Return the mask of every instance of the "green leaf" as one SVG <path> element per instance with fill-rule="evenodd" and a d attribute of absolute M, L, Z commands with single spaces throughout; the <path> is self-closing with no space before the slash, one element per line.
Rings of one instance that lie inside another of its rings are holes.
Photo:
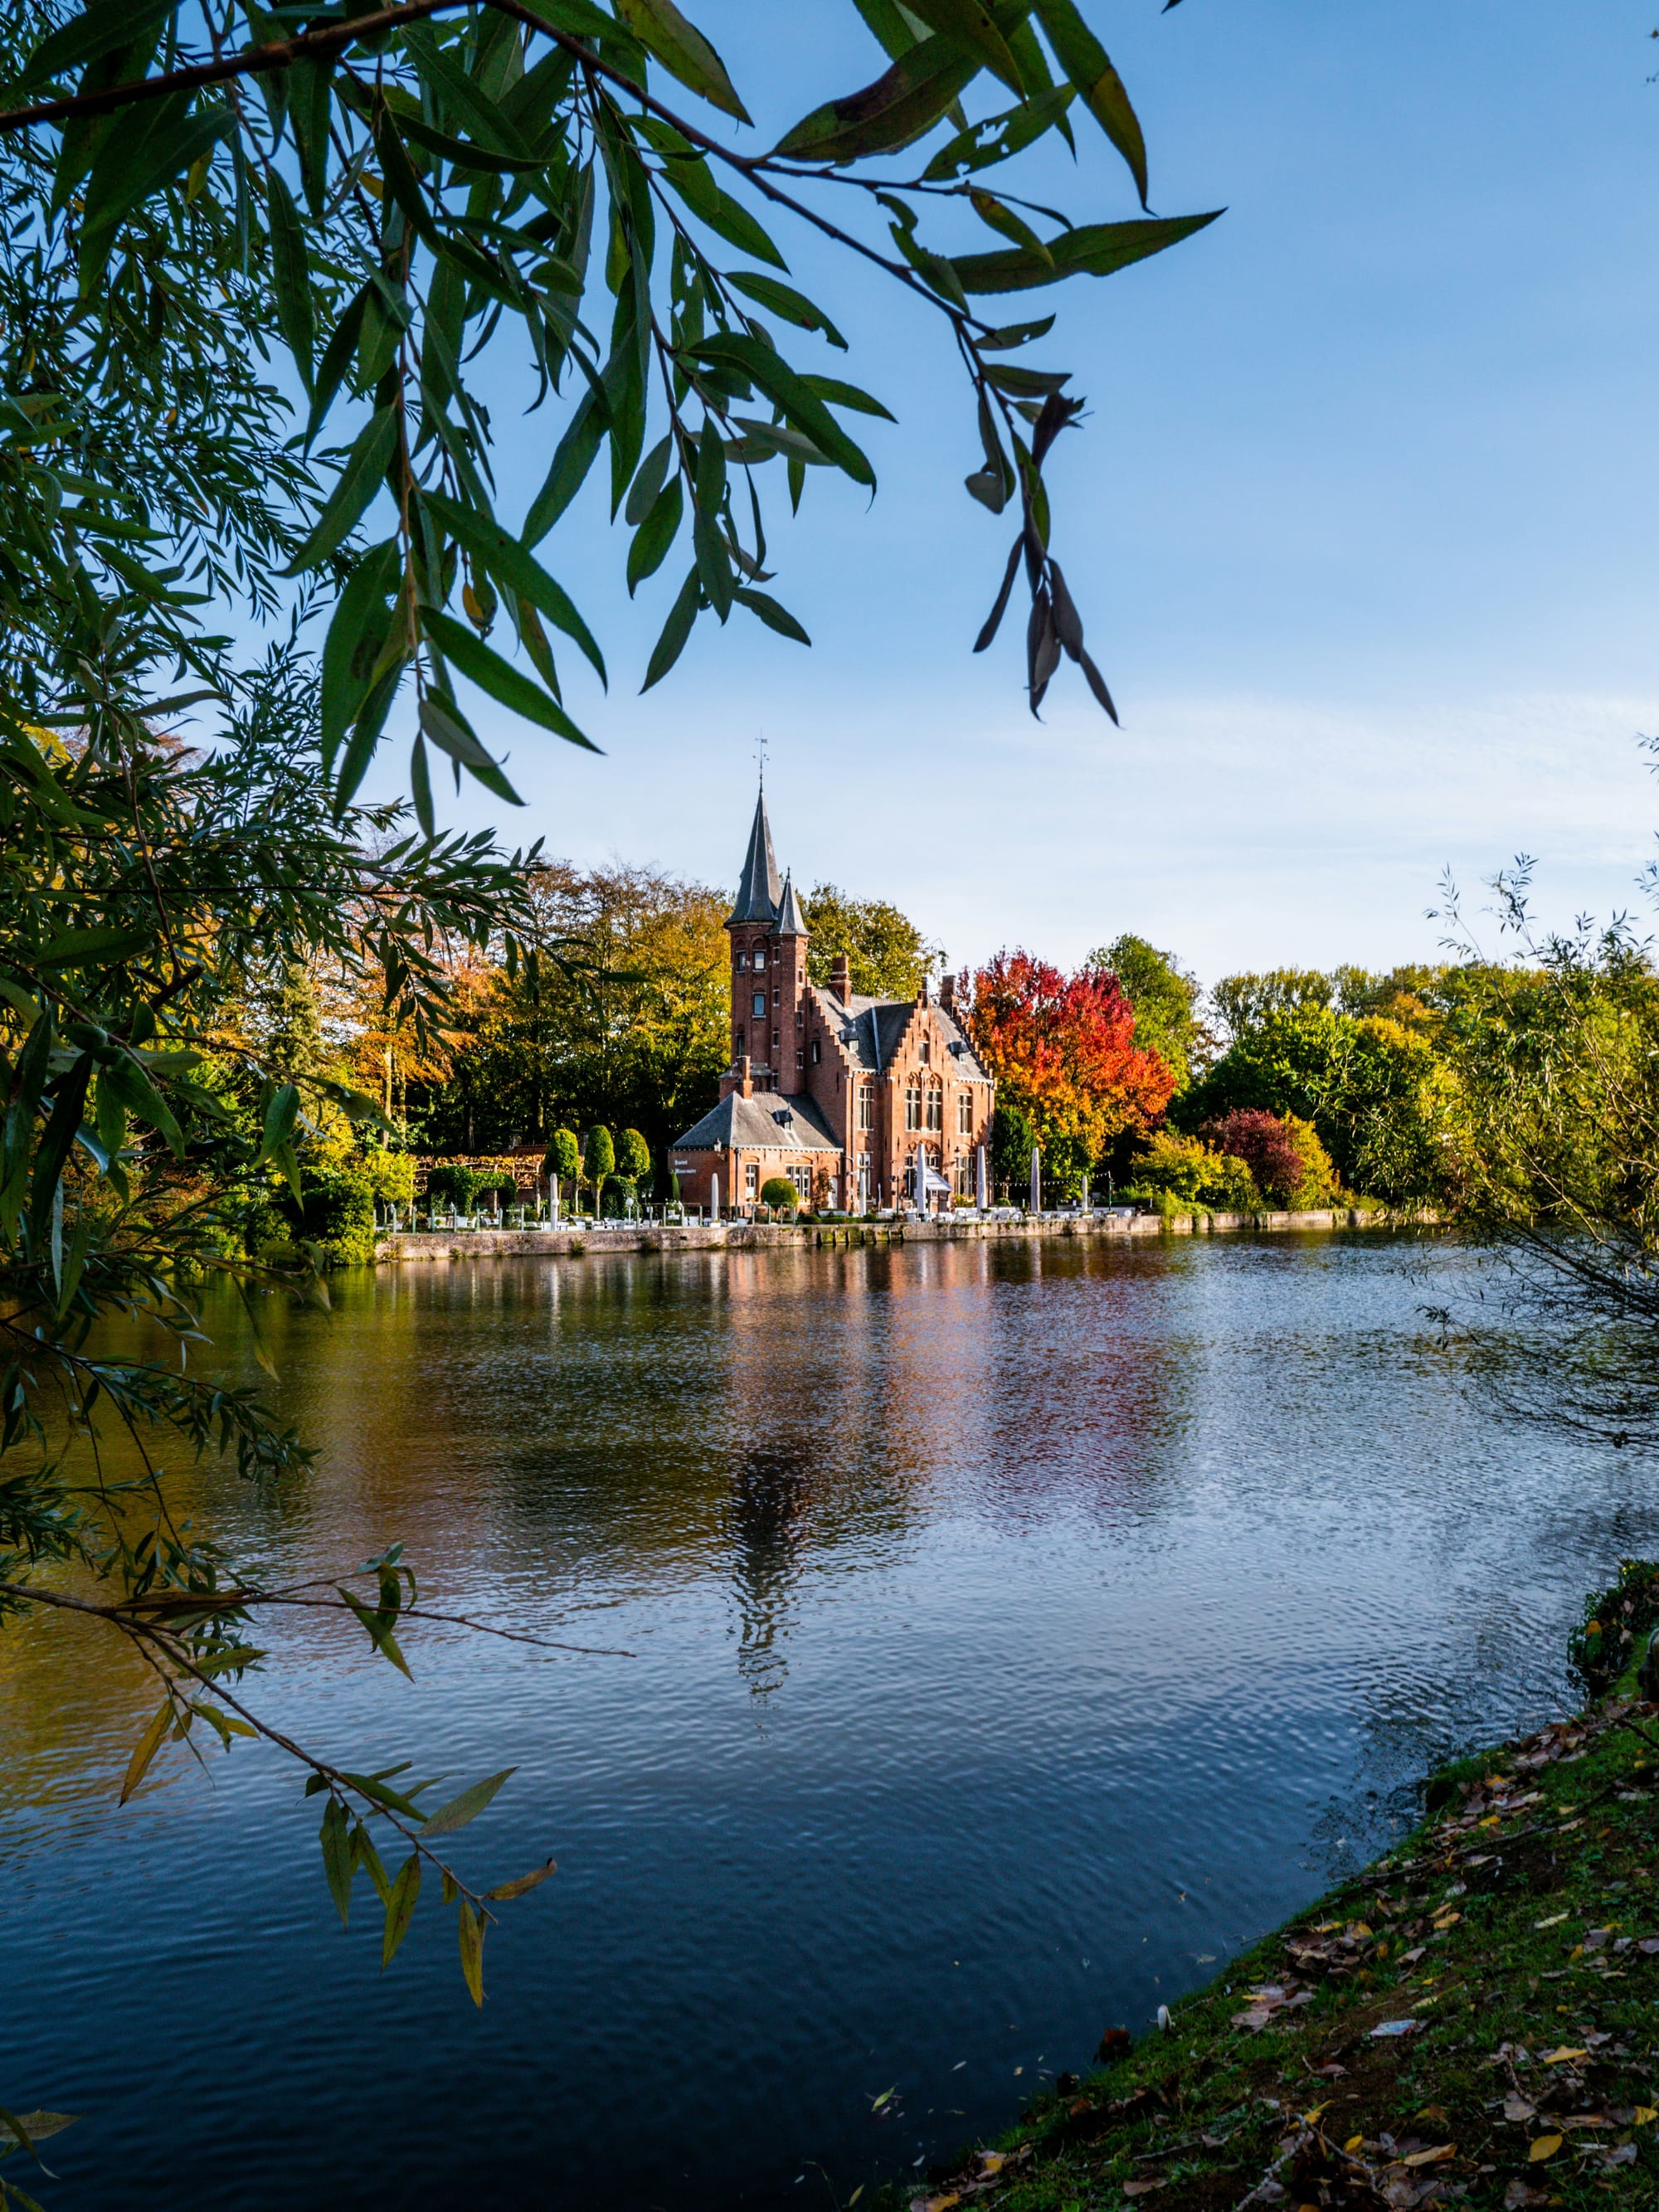
<path fill-rule="evenodd" d="M 896 150 L 913 142 L 938 121 L 977 71 L 977 63 L 950 41 L 934 35 L 901 57 L 884 76 L 860 91 L 823 105 L 798 123 L 774 149 L 777 155 L 808 161 L 848 163 L 870 155 Z"/>
<path fill-rule="evenodd" d="M 822 310 L 800 293 L 771 277 L 748 271 L 729 273 L 725 281 L 735 289 L 797 326 L 810 331 L 822 331 L 830 343 L 840 349 L 848 350 L 848 342 Z"/>
<path fill-rule="evenodd" d="M 264 1113 L 260 1148 L 253 1164 L 256 1169 L 291 1138 L 299 1114 L 301 1100 L 298 1087 L 290 1082 L 279 1085 L 273 1092 Z"/>
<path fill-rule="evenodd" d="M 105 926 L 69 932 L 56 937 L 29 955 L 27 964 L 33 969 L 87 965 L 113 966 L 136 957 L 157 942 L 155 928 Z"/>
<path fill-rule="evenodd" d="M 279 172 L 273 166 L 267 173 L 268 204 L 275 302 L 279 326 L 295 359 L 308 397 L 313 389 L 314 328 L 308 259 L 304 232 L 294 201 Z"/>
<path fill-rule="evenodd" d="M 883 404 L 860 388 L 839 380 L 812 373 L 802 374 L 801 381 L 810 390 L 829 403 L 890 422 L 897 420 Z"/>
<path fill-rule="evenodd" d="M 627 578 L 630 597 L 641 581 L 656 572 L 673 544 L 683 518 L 684 494 L 678 474 L 659 495 L 639 527 L 629 548 L 627 563 Z"/>
<path fill-rule="evenodd" d="M 386 1902 L 382 1951 L 382 1972 L 390 1964 L 408 1930 L 418 1898 L 421 1882 L 420 1853 L 413 1851 L 398 1875 Z"/>
<path fill-rule="evenodd" d="M 510 805 L 524 804 L 498 764 L 486 750 L 457 708 L 434 696 L 420 702 L 419 723 L 425 736 L 471 772 L 483 784 Z"/>
<path fill-rule="evenodd" d="M 459 623 L 434 609 L 421 610 L 422 629 L 460 672 L 510 709 L 586 750 L 600 750 L 544 692 Z"/>
<path fill-rule="evenodd" d="M 330 1796 L 319 1833 L 329 1889 L 343 1923 L 348 1925 L 353 1869 L 348 1818 L 344 1807 L 337 1797 Z"/>
<path fill-rule="evenodd" d="M 483 1999 L 482 1968 L 483 1927 L 469 1900 L 463 1896 L 459 1904 L 459 1941 L 463 1974 L 468 1989 L 476 2005 L 482 2008 Z"/>
<path fill-rule="evenodd" d="M 497 1886 L 483 1893 L 489 1901 L 511 1901 L 529 1893 L 556 1871 L 556 1863 L 550 1857 L 543 1866 L 526 1875 Z"/>
<path fill-rule="evenodd" d="M 517 1768 L 508 1768 L 476 1784 L 439 1808 L 430 1817 L 422 1830 L 422 1840 L 453 1832 L 466 1826 L 483 1810 Z"/>
<path fill-rule="evenodd" d="M 348 728 L 356 720 L 368 696 L 389 632 L 392 610 L 389 605 L 399 580 L 403 552 L 396 538 L 389 538 L 369 550 L 354 569 L 342 592 L 325 640 L 320 673 L 321 750 L 325 766 L 330 766 Z"/>
<path fill-rule="evenodd" d="M 753 122 L 732 86 L 728 73 L 713 46 L 671 0 L 616 0 L 620 15 L 638 40 L 674 77 L 719 109 L 745 125 Z"/>
<path fill-rule="evenodd" d="M 604 659 L 595 639 L 568 596 L 526 549 L 494 520 L 434 492 L 422 494 L 425 504 L 463 547 L 487 568 L 505 591 L 527 600 L 579 646 L 604 683 L 609 685 Z"/>
<path fill-rule="evenodd" d="M 343 1586 L 336 1585 L 338 1594 L 360 1620 L 378 1650 L 410 1680 L 413 1677 L 394 1635 L 391 1617 L 366 1606 Z"/>
<path fill-rule="evenodd" d="M 129 1112 L 157 1129 L 179 1160 L 184 1158 L 184 1138 L 177 1121 L 143 1066 L 131 1055 L 124 1053 L 119 1058 L 104 1066 L 100 1073 L 100 1085 L 107 1084 Z"/>
<path fill-rule="evenodd" d="M 147 1726 L 132 1753 L 124 1778 L 118 1802 L 123 1804 L 128 1802 L 142 1780 L 174 1719 L 173 1711 L 170 1701 L 166 1701 Z"/>
<path fill-rule="evenodd" d="M 736 599 L 757 616 L 767 626 L 781 635 L 810 647 L 811 639 L 800 623 L 775 599 L 759 590 L 746 586 L 738 588 Z"/>
<path fill-rule="evenodd" d="M 382 482 L 396 447 L 398 430 L 396 409 L 389 404 L 378 409 L 364 426 L 350 450 L 340 476 L 312 532 L 284 573 L 293 577 L 319 564 L 343 541 L 367 509 Z"/>
<path fill-rule="evenodd" d="M 548 474 L 526 518 L 522 542 L 533 547 L 548 533 L 568 507 L 591 469 L 609 426 L 608 408 L 595 388 L 591 386 L 575 409 L 556 448 Z"/>
<path fill-rule="evenodd" d="M 904 0 L 908 12 L 989 70 L 1018 94 L 1024 88 L 1015 60 L 989 9 L 978 0 Z"/>
<path fill-rule="evenodd" d="M 1048 246 L 1036 232 L 1014 210 L 1007 207 L 993 194 L 980 188 L 970 188 L 968 196 L 975 212 L 988 227 L 1024 250 L 1048 262 L 1052 259 Z"/>
<path fill-rule="evenodd" d="M 1218 210 L 1200 216 L 1164 219 L 1141 218 L 1122 222 L 1081 226 L 1049 241 L 1048 263 L 1019 248 L 954 258 L 953 266 L 965 292 L 983 294 L 1029 289 L 1080 274 L 1108 275 L 1172 246 L 1212 223 L 1224 210 Z"/>
<path fill-rule="evenodd" d="M 667 674 L 681 653 L 690 636 L 698 610 L 699 582 L 697 569 L 694 565 L 680 589 L 651 656 L 641 693 L 647 691 Z"/>
<path fill-rule="evenodd" d="M 661 180 L 684 200 L 699 223 L 705 223 L 730 246 L 783 270 L 790 265 L 745 206 L 718 186 L 701 156 L 694 161 L 665 161 L 659 171 Z"/>
<path fill-rule="evenodd" d="M 316 372 L 315 391 L 303 443 L 307 452 L 339 389 L 356 351 L 372 285 L 366 283 L 349 302 L 326 345 Z"/>
<path fill-rule="evenodd" d="M 674 439 L 672 432 L 647 453 L 635 474 L 623 508 L 624 520 L 633 527 L 641 524 L 657 501 L 665 481 L 674 447 Z"/>
<path fill-rule="evenodd" d="M 95 3 L 44 39 L 31 56 L 18 83 L 19 89 L 54 77 L 128 46 L 173 14 L 179 0 L 97 0 Z"/>
<path fill-rule="evenodd" d="M 1142 206 L 1146 206 L 1148 185 L 1146 151 L 1142 131 L 1121 77 L 1073 0 L 1034 0 L 1035 10 L 1062 70 L 1133 173 Z"/>
<path fill-rule="evenodd" d="M 1075 96 L 1072 87 L 1066 85 L 1041 93 L 1000 115 L 982 119 L 963 130 L 933 156 L 922 173 L 925 181 L 946 181 L 1010 159 L 1056 125 L 1066 131 L 1065 112 Z"/>
<path fill-rule="evenodd" d="M 873 489 L 876 479 L 869 461 L 832 416 L 821 397 L 769 346 L 755 337 L 731 333 L 714 334 L 690 349 L 699 361 L 737 368 L 751 380 L 823 453 L 854 480 Z"/>

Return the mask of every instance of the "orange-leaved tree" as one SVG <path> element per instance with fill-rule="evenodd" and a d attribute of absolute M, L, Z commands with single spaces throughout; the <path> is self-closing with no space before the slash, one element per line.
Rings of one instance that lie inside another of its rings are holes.
<path fill-rule="evenodd" d="M 1113 974 L 1087 966 L 1071 975 L 1019 949 L 1000 951 L 975 975 L 970 1020 L 975 1050 L 999 1086 L 999 1101 L 1023 1111 L 1054 1169 L 1085 1170 L 1125 1131 L 1146 1132 L 1158 1122 L 1174 1090 L 1174 1073 L 1157 1053 L 1134 1045 L 1134 1012 Z"/>

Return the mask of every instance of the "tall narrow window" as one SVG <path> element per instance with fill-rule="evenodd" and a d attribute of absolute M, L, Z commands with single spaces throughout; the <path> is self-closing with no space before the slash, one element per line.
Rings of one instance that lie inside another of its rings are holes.
<path fill-rule="evenodd" d="M 745 1031 L 740 1025 L 735 1031 L 734 1047 L 736 1056 L 742 1057 L 745 1051 Z"/>
<path fill-rule="evenodd" d="M 943 1092 L 938 1085 L 932 1085 L 926 1091 L 926 1125 L 929 1131 L 943 1131 Z"/>
<path fill-rule="evenodd" d="M 863 1084 L 859 1089 L 858 1126 L 860 1130 L 868 1131 L 873 1127 L 875 1097 L 873 1084 Z"/>
<path fill-rule="evenodd" d="M 971 1135 L 973 1124 L 972 1096 L 970 1090 L 963 1089 L 958 1092 L 957 1103 L 957 1130 L 959 1135 Z"/>
<path fill-rule="evenodd" d="M 915 1130 L 921 1127 L 921 1091 L 919 1084 L 912 1083 L 907 1085 L 905 1095 L 905 1126 L 907 1130 Z"/>
<path fill-rule="evenodd" d="M 763 991 L 757 991 L 753 995 L 752 1012 L 756 1019 L 763 1019 L 767 1008 L 766 996 Z"/>

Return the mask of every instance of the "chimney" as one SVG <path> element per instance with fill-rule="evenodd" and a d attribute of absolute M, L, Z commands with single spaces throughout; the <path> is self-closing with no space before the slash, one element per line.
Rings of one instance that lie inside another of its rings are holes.
<path fill-rule="evenodd" d="M 738 1094 L 745 1099 L 753 1097 L 753 1085 L 750 1055 L 744 1054 L 739 1057 L 738 1064 Z"/>
<path fill-rule="evenodd" d="M 939 1004 L 944 1012 L 954 1019 L 956 1013 L 957 976 L 948 971 L 941 979 L 939 992 Z"/>
<path fill-rule="evenodd" d="M 851 995 L 850 967 L 848 954 L 841 953 L 836 955 L 831 969 L 830 988 L 833 994 L 843 1006 L 849 1005 Z"/>

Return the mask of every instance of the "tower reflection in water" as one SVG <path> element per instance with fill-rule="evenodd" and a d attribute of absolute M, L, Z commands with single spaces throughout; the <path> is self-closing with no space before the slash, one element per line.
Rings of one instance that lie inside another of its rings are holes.
<path fill-rule="evenodd" d="M 726 1517 L 738 1619 L 738 1671 L 754 1698 L 765 1698 L 781 1686 L 787 1674 L 787 1636 L 795 1589 L 799 1579 L 811 1498 L 811 1470 L 803 1448 L 785 1443 L 745 1448 L 735 1464 Z"/>

